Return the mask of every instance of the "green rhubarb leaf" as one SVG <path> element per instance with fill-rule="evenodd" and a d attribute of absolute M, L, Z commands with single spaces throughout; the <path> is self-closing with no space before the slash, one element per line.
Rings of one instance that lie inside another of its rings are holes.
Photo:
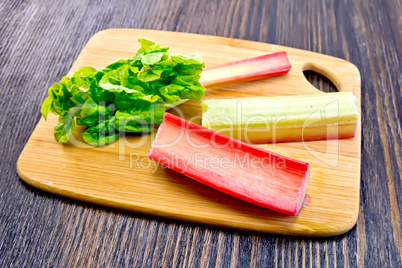
<path fill-rule="evenodd" d="M 51 110 L 52 106 L 52 104 L 54 100 L 52 96 L 48 96 L 44 101 L 41 107 L 41 113 L 43 117 L 44 117 L 46 121 L 47 120 L 47 116 Z"/>
<path fill-rule="evenodd" d="M 94 68 L 92 67 L 86 66 L 81 68 L 74 73 L 74 77 L 87 78 L 92 77 L 96 75 L 98 71 Z"/>
<path fill-rule="evenodd" d="M 120 59 L 108 65 L 103 69 L 97 70 L 93 67 L 85 66 L 76 71 L 72 77 L 65 77 L 58 83 L 54 83 L 48 91 L 49 95 L 42 104 L 41 112 L 45 119 L 50 111 L 60 117 L 55 129 L 54 135 L 57 142 L 66 143 L 76 124 L 90 127 L 81 135 L 87 143 L 98 146 L 102 146 L 116 140 L 119 136 L 118 131 L 140 133 L 152 131 L 152 125 L 161 123 L 166 107 L 172 107 L 190 98 L 199 99 L 204 95 L 205 90 L 198 81 L 203 66 L 201 54 L 195 53 L 187 56 L 167 53 L 169 48 L 160 46 L 154 42 L 144 39 L 139 39 L 141 47 L 134 56 L 126 60 Z"/>
<path fill-rule="evenodd" d="M 71 79 L 67 77 L 65 77 L 58 83 L 54 83 L 52 87 L 48 90 L 49 95 L 53 100 L 51 110 L 54 114 L 59 115 L 60 115 L 66 112 L 72 107 L 74 106 L 70 99 L 72 95 L 70 91 L 70 89 L 72 86 Z"/>
<path fill-rule="evenodd" d="M 80 114 L 80 117 L 84 118 L 95 114 L 98 110 L 99 109 L 99 105 L 94 101 L 90 98 L 89 97 L 82 107 Z"/>
<path fill-rule="evenodd" d="M 157 80 L 162 77 L 161 76 L 162 71 L 153 71 L 153 69 L 149 67 L 143 67 L 139 73 L 138 74 L 138 79 L 143 82 L 149 82 Z"/>
<path fill-rule="evenodd" d="M 196 52 L 186 56 L 179 54 L 172 54 L 171 57 L 174 62 L 179 63 L 185 65 L 203 65 L 202 53 Z"/>
<path fill-rule="evenodd" d="M 115 108 L 114 104 L 106 106 L 97 104 L 97 103 L 90 99 L 88 99 L 86 103 L 82 106 L 79 119 L 78 117 L 77 120 L 77 124 L 80 125 L 84 125 L 90 127 L 91 127 L 105 120 L 109 119 L 112 115 L 115 109 Z"/>
<path fill-rule="evenodd" d="M 141 59 L 141 63 L 144 65 L 151 65 L 155 64 L 160 61 L 161 61 L 162 57 L 164 56 L 164 52 L 158 52 L 156 53 L 151 53 L 144 55 Z"/>
<path fill-rule="evenodd" d="M 85 142 L 94 146 L 99 146 L 101 147 L 114 142 L 119 136 L 118 132 L 115 128 L 115 119 L 114 117 L 112 118 L 104 121 L 95 126 L 93 126 L 89 128 L 84 132 L 82 134 L 83 139 Z"/>
<path fill-rule="evenodd" d="M 136 112 L 138 113 L 134 115 L 127 111 L 122 111 L 118 110 L 116 113 L 116 128 L 120 131 L 130 133 L 147 133 L 152 131 L 152 127 L 150 123 L 148 123 L 146 119 L 149 117 L 150 113 L 146 112 L 147 113 Z"/>
<path fill-rule="evenodd" d="M 172 82 L 172 84 L 181 86 L 184 88 L 180 91 L 178 91 L 175 93 L 181 97 L 179 98 L 188 99 L 194 99 L 198 100 L 202 98 L 203 97 L 205 93 L 205 88 L 197 81 L 199 80 L 195 80 L 193 76 L 187 75 L 180 75 L 175 78 Z"/>
<path fill-rule="evenodd" d="M 148 53 L 165 52 L 169 49 L 168 47 L 164 47 L 162 48 L 157 44 L 149 40 L 143 39 L 144 38 L 139 38 L 138 40 L 141 44 L 142 47 L 138 51 L 136 55 L 136 56 L 139 55 Z"/>
<path fill-rule="evenodd" d="M 116 117 L 116 128 L 117 130 L 131 133 L 150 132 L 153 124 L 160 124 L 163 119 L 163 115 L 165 111 L 165 108 L 163 103 L 158 96 L 153 96 L 148 99 L 139 99 L 131 104 L 131 105 L 124 109 L 117 110 L 115 115 Z"/>
<path fill-rule="evenodd" d="M 75 127 L 74 120 L 73 116 L 69 113 L 65 113 L 67 114 L 61 115 L 60 114 L 59 118 L 58 122 L 54 128 L 54 136 L 57 142 L 62 143 L 67 143 L 68 140 Z"/>
<path fill-rule="evenodd" d="M 100 86 L 110 92 L 115 92 L 119 93 L 125 91 L 123 92 L 131 93 L 137 91 L 134 89 L 132 89 L 121 85 L 122 76 L 123 77 L 125 77 L 129 76 L 129 66 L 127 65 L 123 65 L 121 66 L 115 70 L 111 71 L 103 76 L 100 81 L 99 84 Z"/>

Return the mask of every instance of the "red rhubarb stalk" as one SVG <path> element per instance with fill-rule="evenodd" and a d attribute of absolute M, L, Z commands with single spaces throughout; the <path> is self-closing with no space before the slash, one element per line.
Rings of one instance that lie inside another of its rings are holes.
<path fill-rule="evenodd" d="M 214 85 L 249 81 L 261 79 L 283 75 L 289 72 L 291 65 L 288 59 L 285 50 L 281 52 L 273 53 L 251 58 L 210 67 L 204 69 L 201 75 L 200 82 L 205 87 Z"/>
<path fill-rule="evenodd" d="M 165 113 L 163 122 L 159 128 L 148 157 L 163 165 L 210 187 L 248 202 L 288 215 L 297 215 L 302 207 L 309 179 L 309 164 L 258 148 L 180 118 L 169 113 Z"/>

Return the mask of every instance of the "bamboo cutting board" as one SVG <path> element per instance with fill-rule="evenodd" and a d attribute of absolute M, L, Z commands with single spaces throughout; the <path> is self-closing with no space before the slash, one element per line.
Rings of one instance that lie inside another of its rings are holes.
<path fill-rule="evenodd" d="M 262 145 L 262 148 L 310 163 L 311 179 L 307 191 L 312 200 L 297 217 L 287 216 L 253 205 L 216 191 L 177 173 L 162 167 L 147 158 L 154 135 L 131 135 L 103 148 L 92 147 L 83 143 L 79 134 L 84 128 L 77 128 L 70 143 L 62 146 L 53 139 L 53 128 L 57 121 L 57 116 L 49 115 L 48 121 L 40 120 L 19 158 L 17 165 L 19 175 L 27 183 L 40 189 L 71 198 L 115 208 L 152 215 L 210 225 L 261 232 L 291 235 L 314 236 L 329 236 L 341 234 L 351 229 L 355 224 L 358 216 L 360 184 L 360 151 L 361 135 L 360 118 L 355 139 Z M 186 54 L 196 51 L 202 52 L 206 66 L 210 66 L 279 51 L 287 51 L 292 68 L 288 75 L 258 81 L 208 88 L 204 99 L 307 94 L 324 94 L 309 83 L 303 75 L 303 70 L 312 70 L 327 76 L 340 91 L 352 91 L 357 98 L 360 116 L 360 73 L 354 65 L 344 60 L 312 52 L 269 44 L 203 35 L 147 30 L 123 29 L 111 29 L 97 33 L 91 38 L 70 70 L 69 75 L 83 66 L 103 67 L 119 58 L 127 58 L 135 54 L 139 47 L 138 38 L 149 39 L 169 48 L 171 52 Z M 200 101 L 191 101 L 179 106 L 185 117 L 199 123 L 201 112 Z"/>

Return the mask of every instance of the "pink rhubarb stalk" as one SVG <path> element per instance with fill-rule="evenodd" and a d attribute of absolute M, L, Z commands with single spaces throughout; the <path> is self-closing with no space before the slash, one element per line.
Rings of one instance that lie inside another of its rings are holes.
<path fill-rule="evenodd" d="M 289 72 L 291 65 L 288 59 L 285 51 L 282 51 L 251 58 L 210 67 L 204 69 L 201 75 L 200 82 L 204 87 L 221 84 L 233 83 L 249 81 L 261 79 L 283 75 Z"/>
<path fill-rule="evenodd" d="M 148 157 L 163 165 L 210 187 L 248 202 L 288 215 L 297 215 L 302 207 L 309 180 L 309 164 L 270 152 L 250 145 L 180 118 L 169 113 L 165 113 L 163 122 L 159 128 Z"/>

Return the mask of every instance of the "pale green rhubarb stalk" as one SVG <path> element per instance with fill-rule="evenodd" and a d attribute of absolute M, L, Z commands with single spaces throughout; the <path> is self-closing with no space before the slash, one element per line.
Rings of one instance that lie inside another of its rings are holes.
<path fill-rule="evenodd" d="M 305 199 L 310 176 L 309 164 L 261 149 L 213 131 L 165 112 L 163 121 L 159 128 L 148 157 L 165 166 L 208 186 L 225 193 L 256 205 L 289 215 L 298 215 Z"/>
<path fill-rule="evenodd" d="M 205 100 L 201 103 L 203 108 L 202 119 L 203 126 L 229 136 L 250 143 L 262 143 L 289 142 L 351 138 L 355 136 L 358 117 L 357 101 L 355 96 L 349 92 L 334 93 L 275 97 Z"/>

